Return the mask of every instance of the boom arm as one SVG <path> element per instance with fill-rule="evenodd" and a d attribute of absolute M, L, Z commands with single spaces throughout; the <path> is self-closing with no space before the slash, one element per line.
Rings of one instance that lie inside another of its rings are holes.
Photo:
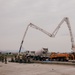
<path fill-rule="evenodd" d="M 50 37 L 52 37 L 51 33 L 50 33 L 43 29 L 31 23 L 27 26 L 27 27 L 22 40 L 19 50 L 19 54 L 21 51 L 24 40 L 25 37 L 29 27 L 35 28 L 35 29 L 39 30 L 44 33 Z"/>
<path fill-rule="evenodd" d="M 59 24 L 53 32 L 52 34 L 41 28 L 31 23 L 27 26 L 26 30 L 23 37 L 19 50 L 19 54 L 21 51 L 24 40 L 25 37 L 29 27 L 35 28 L 35 29 L 39 30 L 44 33 L 50 37 L 55 37 L 60 27 L 64 21 L 66 22 L 69 29 L 71 40 L 72 46 L 72 50 L 75 50 L 74 39 L 73 37 L 71 28 L 69 20 L 66 16 Z"/>
<path fill-rule="evenodd" d="M 66 23 L 69 29 L 71 40 L 72 46 L 72 50 L 75 50 L 74 39 L 73 37 L 71 28 L 69 20 L 66 16 L 59 24 L 53 32 L 52 35 L 53 37 L 56 36 L 57 33 L 59 29 L 63 22 L 67 22 Z"/>
<path fill-rule="evenodd" d="M 29 25 L 28 25 L 24 34 L 21 44 L 19 50 L 19 54 L 21 51 L 22 47 L 25 37 L 29 27 Z"/>
<path fill-rule="evenodd" d="M 38 30 L 39 30 L 44 33 L 50 37 L 52 37 L 52 34 L 41 28 L 31 23 L 30 22 L 29 26 Z"/>

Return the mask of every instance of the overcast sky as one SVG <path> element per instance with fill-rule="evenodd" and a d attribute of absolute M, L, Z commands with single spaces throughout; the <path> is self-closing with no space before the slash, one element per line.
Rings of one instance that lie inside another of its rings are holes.
<path fill-rule="evenodd" d="M 60 22 L 64 17 L 68 17 L 70 21 L 72 31 L 74 39 L 75 37 L 75 28 L 74 30 L 75 26 L 75 0 L 0 0 L 0 50 L 9 50 L 13 51 L 17 50 L 18 52 L 20 45 L 21 41 L 27 26 L 30 22 L 38 26 L 51 33 L 53 32 L 56 27 L 57 27 Z M 22 51 L 27 50 L 39 50 L 44 47 L 49 49 L 50 52 L 54 51 L 57 52 L 69 52 L 73 51 L 71 49 L 71 44 L 69 32 L 68 28 L 66 24 L 67 23 L 63 23 L 60 29 L 55 38 L 51 38 L 49 37 L 45 34 L 35 29 L 31 28 L 30 27 L 26 35 L 23 46 Z"/>

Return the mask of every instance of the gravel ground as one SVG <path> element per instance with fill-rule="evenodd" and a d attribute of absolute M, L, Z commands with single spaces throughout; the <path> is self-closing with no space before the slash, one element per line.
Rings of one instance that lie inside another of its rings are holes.
<path fill-rule="evenodd" d="M 0 75 L 75 75 L 75 66 L 70 66 L 72 65 L 68 66 L 70 65 L 61 65 L 47 64 L 43 64 L 29 63 L 31 64 L 25 63 L 21 63 L 23 64 L 17 63 L 13 63 L 9 62 L 6 64 L 5 64 L 1 62 L 0 63 Z"/>

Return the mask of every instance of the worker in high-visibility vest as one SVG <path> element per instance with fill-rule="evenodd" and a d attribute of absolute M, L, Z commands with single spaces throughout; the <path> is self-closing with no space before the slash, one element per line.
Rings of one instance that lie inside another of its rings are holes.
<path fill-rule="evenodd" d="M 22 62 L 22 56 L 20 54 L 19 58 L 21 64 Z"/>

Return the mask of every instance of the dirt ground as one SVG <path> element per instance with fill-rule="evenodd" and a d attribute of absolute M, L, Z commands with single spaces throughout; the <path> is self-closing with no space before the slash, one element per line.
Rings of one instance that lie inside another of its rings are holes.
<path fill-rule="evenodd" d="M 8 62 L 7 64 L 0 62 L 0 75 L 75 75 L 75 66 L 70 66 L 72 65 L 68 66 L 70 65 L 61 65 L 47 64 L 41 64 L 31 63 L 29 64 L 25 63 L 19 64 L 21 63 L 14 63 Z"/>

